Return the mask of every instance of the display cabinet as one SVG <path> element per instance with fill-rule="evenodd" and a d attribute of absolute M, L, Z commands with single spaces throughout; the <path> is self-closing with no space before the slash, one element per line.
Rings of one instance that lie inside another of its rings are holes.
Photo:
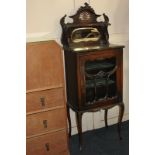
<path fill-rule="evenodd" d="M 73 18 L 73 23 L 65 23 L 66 14 L 60 21 L 62 28 L 62 36 L 61 40 L 63 45 L 65 58 L 66 81 L 67 97 L 67 105 L 69 128 L 69 135 L 71 135 L 71 120 L 69 111 L 70 107 L 76 114 L 77 125 L 79 137 L 80 150 L 82 147 L 82 117 L 83 113 L 88 112 L 92 112 L 97 111 L 103 109 L 105 110 L 105 126 L 108 127 L 107 119 L 108 109 L 109 109 L 115 106 L 119 106 L 118 127 L 118 131 L 120 139 L 121 137 L 120 133 L 121 123 L 124 111 L 123 94 L 123 50 L 124 46 L 120 45 L 114 45 L 109 43 L 108 25 L 110 25 L 108 16 L 103 13 L 104 22 L 97 22 L 97 17 L 99 17 L 89 5 L 86 2 L 84 7 L 80 7 L 76 14 L 69 17 Z"/>

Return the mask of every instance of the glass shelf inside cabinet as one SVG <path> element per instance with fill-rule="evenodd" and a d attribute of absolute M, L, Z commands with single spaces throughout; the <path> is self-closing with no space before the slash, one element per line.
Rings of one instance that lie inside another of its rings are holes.
<path fill-rule="evenodd" d="M 87 62 L 86 65 L 86 71 L 96 70 L 109 68 L 114 67 L 114 64 L 106 62 L 103 62 L 96 61 L 92 62 Z"/>
<path fill-rule="evenodd" d="M 109 58 L 102 60 L 87 61 L 85 64 L 85 74 L 86 98 L 86 103 L 88 106 L 88 103 L 96 103 L 93 101 L 95 101 L 103 99 L 108 99 L 116 96 L 117 89 L 116 88 L 116 72 L 117 68 L 116 63 L 116 58 L 112 57 L 114 58 Z"/>
<path fill-rule="evenodd" d="M 97 87 L 102 86 L 106 86 L 106 81 L 108 85 L 116 83 L 115 82 L 115 81 L 108 79 L 110 80 L 108 80 L 101 78 L 100 79 L 92 80 L 86 80 L 86 88 L 94 88 L 96 84 Z"/>

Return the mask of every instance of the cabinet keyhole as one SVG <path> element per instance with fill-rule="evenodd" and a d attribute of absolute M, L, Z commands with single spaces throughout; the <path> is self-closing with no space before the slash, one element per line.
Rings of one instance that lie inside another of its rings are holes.
<path fill-rule="evenodd" d="M 47 120 L 43 120 L 44 129 L 45 128 L 47 128 L 48 124 L 47 125 Z"/>
<path fill-rule="evenodd" d="M 40 100 L 42 108 L 43 107 L 45 106 L 45 97 L 41 97 Z"/>
<path fill-rule="evenodd" d="M 49 143 L 46 143 L 45 146 L 46 147 L 46 151 L 49 151 L 50 150 Z"/>

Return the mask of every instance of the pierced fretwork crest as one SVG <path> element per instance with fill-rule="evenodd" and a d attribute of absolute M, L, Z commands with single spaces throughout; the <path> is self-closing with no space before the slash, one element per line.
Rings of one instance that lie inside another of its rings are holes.
<path fill-rule="evenodd" d="M 87 3 L 86 2 L 84 7 L 82 6 L 80 7 L 75 15 L 69 16 L 69 17 L 73 19 L 73 23 L 79 23 L 77 24 L 82 23 L 80 24 L 85 23 L 89 23 L 98 22 L 96 21 L 97 17 L 99 17 L 102 15 L 97 15 L 93 9 L 94 8 L 90 8 L 92 7 Z"/>
<path fill-rule="evenodd" d="M 65 45 L 69 46 L 70 43 L 80 41 L 88 42 L 90 39 L 90 42 L 96 41 L 100 43 L 101 41 L 103 45 L 104 44 L 109 44 L 109 39 L 108 26 L 110 25 L 108 16 L 104 13 L 103 14 L 104 22 L 99 22 L 98 23 L 97 18 L 101 16 L 101 15 L 96 14 L 94 10 L 88 3 L 84 3 L 84 6 L 81 6 L 74 15 L 70 16 L 69 17 L 73 19 L 73 22 L 71 23 L 65 23 L 65 21 L 66 15 L 65 15 L 60 19 L 60 23 L 62 27 L 62 34 L 61 41 L 63 45 Z M 77 36 L 79 38 L 74 40 L 72 40 L 73 32 L 75 32 L 75 29 L 77 33 L 73 36 Z M 89 36 L 89 38 L 83 38 L 83 36 Z M 98 39 L 97 40 L 96 38 L 96 34 Z M 88 35 L 84 35 L 87 33 L 88 33 Z M 89 29 L 90 31 L 90 36 L 89 33 Z M 81 28 L 81 32 L 79 31 Z M 95 29 L 95 33 L 94 31 Z M 90 37 L 91 35 L 91 39 Z M 95 38 L 93 38 L 94 36 Z"/>

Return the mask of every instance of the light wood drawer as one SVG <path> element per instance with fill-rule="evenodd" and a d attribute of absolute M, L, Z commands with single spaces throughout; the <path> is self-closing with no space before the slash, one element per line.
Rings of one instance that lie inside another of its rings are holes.
<path fill-rule="evenodd" d="M 36 137 L 27 139 L 26 154 L 27 155 L 68 155 L 67 149 L 67 138 L 65 130 L 57 132 L 48 134 L 41 136 Z"/>
<path fill-rule="evenodd" d="M 26 127 L 27 136 L 30 136 L 39 134 L 43 133 L 48 132 L 51 130 L 57 130 L 62 128 L 66 128 L 66 117 L 64 108 L 59 108 L 61 109 L 52 110 L 45 112 L 41 112 L 36 114 L 28 115 L 27 114 L 26 124 L 27 122 Z"/>
<path fill-rule="evenodd" d="M 64 99 L 63 88 L 54 88 L 56 89 L 52 89 L 41 91 L 29 93 L 27 93 L 26 98 L 26 111 L 29 112 L 37 111 L 43 109 L 49 108 L 57 106 L 63 106 L 64 104 Z"/>

